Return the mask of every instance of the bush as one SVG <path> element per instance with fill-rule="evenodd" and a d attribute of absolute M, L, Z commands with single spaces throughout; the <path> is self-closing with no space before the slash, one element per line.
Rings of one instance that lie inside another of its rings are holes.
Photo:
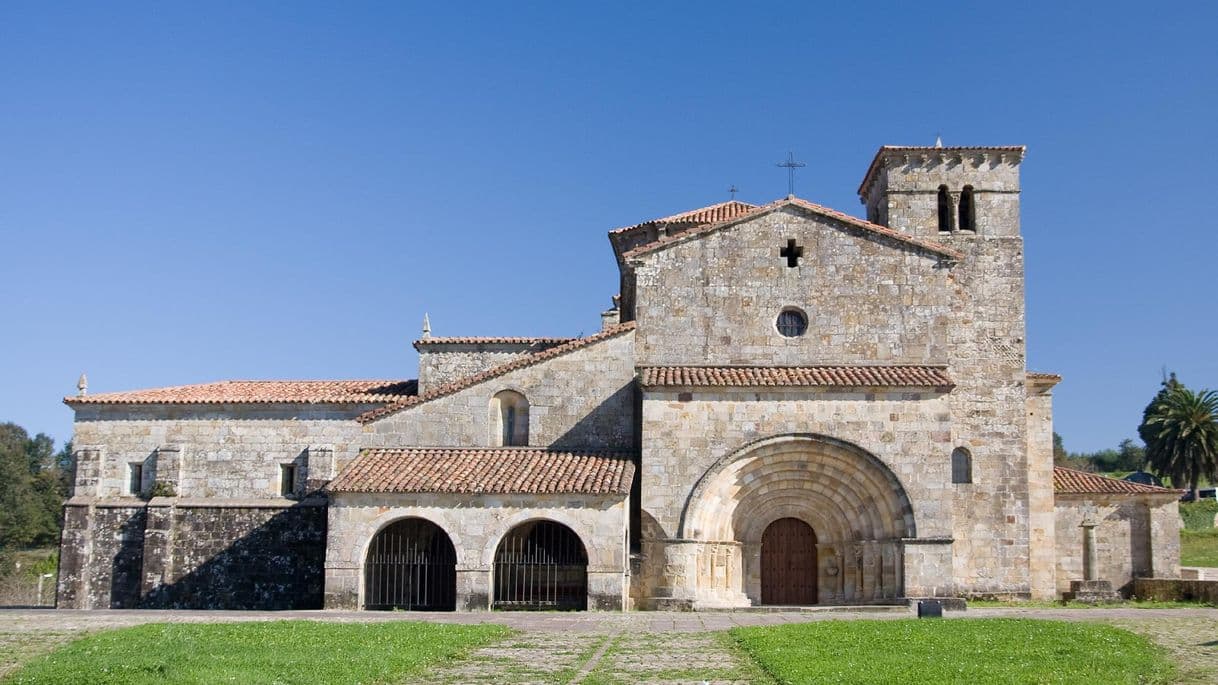
<path fill-rule="evenodd" d="M 1203 500 L 1198 502 L 1181 503 L 1179 507 L 1185 530 L 1191 530 L 1196 531 L 1214 529 L 1214 517 L 1218 512 L 1218 501 L 1210 500 Z"/>

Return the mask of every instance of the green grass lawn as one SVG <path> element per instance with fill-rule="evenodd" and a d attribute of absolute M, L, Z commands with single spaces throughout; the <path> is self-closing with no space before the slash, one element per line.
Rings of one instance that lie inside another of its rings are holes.
<path fill-rule="evenodd" d="M 1211 528 L 1207 530 L 1181 530 L 1181 564 L 1185 566 L 1218 567 L 1218 529 Z"/>
<path fill-rule="evenodd" d="M 835 621 L 733 629 L 732 635 L 779 683 L 1094 683 L 1103 685 L 1169 683 L 1175 670 L 1160 650 L 1143 637 L 1115 628 L 1096 624 L 1017 619 L 906 619 L 890 621 Z"/>
<path fill-rule="evenodd" d="M 509 635 L 509 628 L 491 625 L 462 626 L 414 622 L 347 624 L 300 621 L 273 622 L 218 624 L 157 624 L 107 631 L 79 639 L 31 662 L 2 681 L 6 684 L 68 684 L 237 683 L 243 685 L 261 683 L 408 683 L 412 674 L 423 672 L 429 664 L 463 655 L 470 649 Z"/>

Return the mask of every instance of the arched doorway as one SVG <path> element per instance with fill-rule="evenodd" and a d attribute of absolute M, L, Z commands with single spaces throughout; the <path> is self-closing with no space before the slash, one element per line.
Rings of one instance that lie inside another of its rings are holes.
<path fill-rule="evenodd" d="M 817 538 L 811 526 L 799 519 L 787 517 L 778 519 L 769 524 L 763 533 L 761 545 L 761 584 L 762 604 L 792 606 L 817 604 Z"/>
<path fill-rule="evenodd" d="M 581 540 L 570 528 L 557 522 L 541 520 L 524 523 L 512 529 L 503 539 L 496 550 L 494 564 L 494 608 L 508 610 L 585 610 L 587 605 L 587 555 Z"/>
<path fill-rule="evenodd" d="M 821 577 L 812 581 L 818 603 L 861 604 L 897 600 L 904 595 L 904 540 L 917 536 L 912 503 L 895 473 L 876 456 L 848 442 L 821 435 L 803 434 L 768 437 L 724 455 L 704 473 L 690 494 L 678 527 L 678 538 L 703 543 L 696 564 L 714 569 L 712 554 L 724 549 L 736 555 L 721 565 L 729 572 L 717 573 L 693 590 L 699 602 L 771 603 L 763 590 L 762 550 L 766 527 L 778 520 L 792 517 L 811 527 Z"/>
<path fill-rule="evenodd" d="M 449 611 L 455 610 L 456 583 L 456 556 L 454 546 L 446 533 L 434 523 L 418 518 L 407 518 L 393 523 L 381 530 L 370 544 L 365 564 L 365 608 L 372 610 L 392 610 Z"/>

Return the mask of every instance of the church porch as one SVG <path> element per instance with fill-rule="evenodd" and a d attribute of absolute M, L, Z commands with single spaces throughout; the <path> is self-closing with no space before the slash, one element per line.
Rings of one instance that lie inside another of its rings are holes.
<path fill-rule="evenodd" d="M 628 456 L 563 452 L 524 448 L 492 450 L 470 449 L 367 450 L 331 484 L 325 574 L 325 608 L 330 609 L 401 609 L 479 611 L 494 609 L 556 609 L 623 610 L 627 587 L 628 493 L 634 467 Z"/>

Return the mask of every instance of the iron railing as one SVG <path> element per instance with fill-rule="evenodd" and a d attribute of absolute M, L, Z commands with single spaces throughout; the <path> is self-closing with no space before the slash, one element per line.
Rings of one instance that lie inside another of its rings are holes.
<path fill-rule="evenodd" d="M 365 608 L 372 610 L 391 610 L 450 611 L 455 609 L 456 559 L 454 547 L 446 534 L 436 524 L 420 519 L 407 519 L 391 524 L 378 534 L 370 547 L 365 566 Z"/>
<path fill-rule="evenodd" d="M 548 521 L 538 521 L 524 524 L 512 530 L 501 542 L 496 553 L 494 567 L 495 576 L 493 606 L 497 609 L 510 610 L 584 610 L 587 606 L 587 555 L 577 535 L 564 525 Z"/>

